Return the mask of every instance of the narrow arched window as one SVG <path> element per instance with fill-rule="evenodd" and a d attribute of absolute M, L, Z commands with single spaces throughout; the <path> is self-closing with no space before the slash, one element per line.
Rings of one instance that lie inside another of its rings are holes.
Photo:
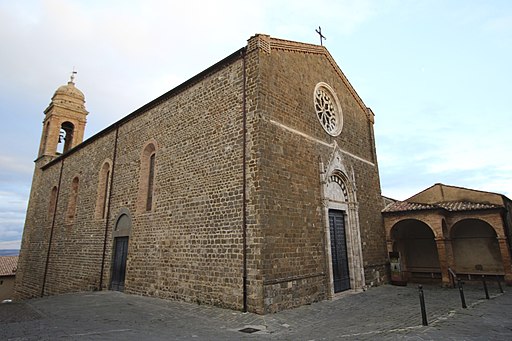
<path fill-rule="evenodd" d="M 57 186 L 54 186 L 52 189 L 51 193 L 50 198 L 48 209 L 48 219 L 50 219 L 52 218 L 55 211 L 56 204 L 57 200 Z"/>
<path fill-rule="evenodd" d="M 111 166 L 109 161 L 105 161 L 103 165 L 100 170 L 98 181 L 97 195 L 96 204 L 95 217 L 98 219 L 102 219 L 106 218 L 110 188 L 110 184 Z"/>
<path fill-rule="evenodd" d="M 155 170 L 155 153 L 152 153 L 149 159 L 149 168 L 148 177 L 147 181 L 148 181 L 147 197 L 146 204 L 146 211 L 150 211 L 152 209 L 153 199 L 154 176 Z"/>
<path fill-rule="evenodd" d="M 154 194 L 155 188 L 156 166 L 156 148 L 154 143 L 150 142 L 144 147 L 141 157 L 138 203 L 137 207 L 140 212 L 151 211 L 153 208 L 155 200 Z"/>
<path fill-rule="evenodd" d="M 70 188 L 69 198 L 66 217 L 66 224 L 72 224 L 74 223 L 77 207 L 77 202 L 79 185 L 79 181 L 78 177 L 75 177 L 72 182 L 71 189 Z"/>

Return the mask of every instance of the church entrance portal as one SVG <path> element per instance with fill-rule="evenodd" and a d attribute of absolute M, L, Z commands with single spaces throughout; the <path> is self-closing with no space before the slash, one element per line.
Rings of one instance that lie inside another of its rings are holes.
<path fill-rule="evenodd" d="M 124 291 L 124 285 L 126 269 L 126 265 L 128 246 L 128 237 L 119 237 L 115 238 L 114 251 L 112 275 L 110 290 Z"/>
<path fill-rule="evenodd" d="M 347 250 L 345 224 L 345 217 L 343 211 L 333 210 L 329 210 L 329 225 L 330 231 L 331 251 L 333 275 L 334 289 L 335 293 L 350 289 L 350 281 Z"/>

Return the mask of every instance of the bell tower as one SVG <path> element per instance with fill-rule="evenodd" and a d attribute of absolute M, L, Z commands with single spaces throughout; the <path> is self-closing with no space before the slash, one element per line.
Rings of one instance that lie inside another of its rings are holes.
<path fill-rule="evenodd" d="M 69 82 L 65 85 L 59 87 L 55 92 L 48 107 L 44 111 L 45 117 L 43 123 L 43 129 L 38 156 L 38 160 L 44 157 L 49 157 L 52 159 L 66 152 L 83 141 L 86 122 L 86 116 L 88 112 L 85 108 L 85 98 L 83 93 L 75 87 L 74 79 L 76 72 L 73 71 Z"/>

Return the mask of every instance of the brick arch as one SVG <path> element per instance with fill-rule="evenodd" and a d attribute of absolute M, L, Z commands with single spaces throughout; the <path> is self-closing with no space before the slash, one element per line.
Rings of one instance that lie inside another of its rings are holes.
<path fill-rule="evenodd" d="M 419 219 L 411 218 L 403 218 L 394 223 L 388 232 L 388 251 L 400 252 L 401 264 L 407 278 L 416 278 L 431 277 L 437 274 L 440 278 L 441 268 L 439 258 L 439 253 L 436 241 L 436 235 L 434 229 L 425 222 Z"/>
<path fill-rule="evenodd" d="M 465 221 L 466 220 L 478 220 L 484 222 L 490 226 L 494 231 L 496 234 L 498 238 L 505 238 L 505 235 L 502 226 L 496 226 L 496 219 L 492 219 L 497 217 L 495 216 L 490 216 L 480 215 L 476 217 L 469 217 L 461 215 L 451 219 L 451 224 L 449 227 L 449 233 L 451 236 L 453 228 L 461 222 Z"/>
<path fill-rule="evenodd" d="M 403 217 L 394 221 L 390 224 L 385 224 L 386 234 L 386 239 L 388 240 L 392 240 L 392 232 L 395 227 L 399 224 L 405 221 L 417 221 L 425 225 L 430 229 L 434 236 L 434 238 L 438 238 L 438 231 L 434 228 L 427 222 L 419 218 L 415 217 Z"/>
<path fill-rule="evenodd" d="M 106 218 L 107 207 L 108 203 L 108 199 L 111 185 L 110 182 L 112 167 L 112 162 L 110 159 L 106 159 L 100 168 L 98 175 L 97 195 L 96 199 L 95 214 L 95 219 L 102 219 Z"/>

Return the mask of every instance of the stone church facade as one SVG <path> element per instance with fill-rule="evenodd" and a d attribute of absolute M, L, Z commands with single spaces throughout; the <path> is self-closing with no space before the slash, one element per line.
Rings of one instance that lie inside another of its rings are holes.
<path fill-rule="evenodd" d="M 85 290 L 119 290 L 129 293 L 210 304 L 259 313 L 269 313 L 335 297 L 343 292 L 358 290 L 387 281 L 385 234 L 381 218 L 382 203 L 373 129 L 374 115 L 357 94 L 325 47 L 257 35 L 250 38 L 247 45 L 194 77 L 82 142 L 87 113 L 84 96 L 72 81 L 58 89 L 45 113 L 41 143 L 35 168 L 24 232 L 15 289 L 18 299 Z"/>

